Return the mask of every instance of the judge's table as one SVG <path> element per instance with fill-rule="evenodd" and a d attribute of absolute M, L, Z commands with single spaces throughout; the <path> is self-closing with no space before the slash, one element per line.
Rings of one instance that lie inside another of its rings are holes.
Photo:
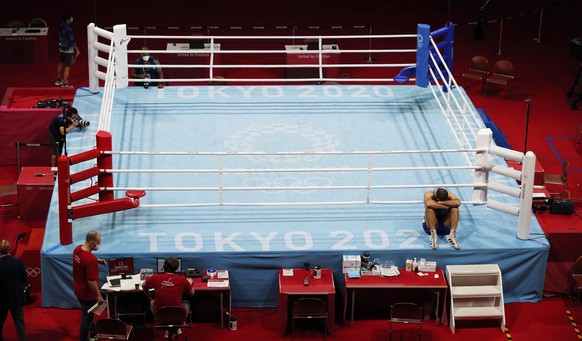
<path fill-rule="evenodd" d="M 286 65 L 319 65 L 320 54 L 318 50 L 308 50 L 308 45 L 285 45 L 286 55 Z M 335 65 L 339 64 L 341 53 L 337 44 L 324 45 L 322 46 L 321 63 L 323 66 L 323 77 L 328 78 L 339 78 L 340 73 L 338 67 L 326 67 L 325 65 L 330 64 Z M 315 67 L 294 67 L 286 69 L 286 78 L 319 78 L 319 68 Z"/>
<path fill-rule="evenodd" d="M 278 269 L 279 287 L 278 310 L 282 325 L 282 334 L 287 334 L 290 325 L 289 320 L 292 315 L 292 307 L 294 302 L 301 298 L 310 297 L 320 298 L 326 301 L 328 316 L 328 330 L 331 335 L 333 329 L 335 314 L 335 287 L 333 277 L 333 273 L 331 269 L 321 269 L 321 278 L 316 279 L 313 274 L 313 270 L 295 269 Z"/>

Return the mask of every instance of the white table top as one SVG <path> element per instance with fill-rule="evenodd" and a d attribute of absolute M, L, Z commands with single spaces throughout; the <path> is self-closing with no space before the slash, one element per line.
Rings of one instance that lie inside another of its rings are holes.
<path fill-rule="evenodd" d="M 189 43 L 167 43 L 167 47 L 166 50 L 173 51 L 186 51 L 193 52 L 208 51 L 212 50 L 210 48 L 211 44 L 207 43 L 204 44 L 204 48 L 202 49 L 190 49 L 189 47 Z M 214 44 L 214 50 L 220 50 L 220 45 L 221 44 L 218 43 Z"/>
<path fill-rule="evenodd" d="M 102 285 L 101 289 L 107 291 L 131 291 L 136 290 L 134 285 L 139 284 L 140 286 L 142 282 L 140 278 L 140 274 L 130 275 L 127 279 L 122 279 L 121 282 L 121 286 L 119 287 L 110 287 L 108 282 L 106 282 Z M 121 278 L 121 274 L 116 276 L 109 276 L 107 277 L 114 278 Z"/>
<path fill-rule="evenodd" d="M 48 28 L 0 28 L 0 36 L 17 36 L 15 37 L 22 36 L 46 36 L 48 33 Z"/>
<path fill-rule="evenodd" d="M 298 45 L 285 45 L 285 48 L 288 53 L 318 53 L 318 50 L 309 50 L 307 49 L 308 45 L 306 44 L 302 44 Z M 323 50 L 327 53 L 341 53 L 337 44 L 324 44 L 323 46 Z"/>

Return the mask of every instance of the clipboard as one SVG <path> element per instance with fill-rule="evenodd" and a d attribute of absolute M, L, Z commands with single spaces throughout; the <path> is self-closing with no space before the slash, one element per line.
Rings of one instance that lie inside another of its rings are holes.
<path fill-rule="evenodd" d="M 103 301 L 100 305 L 99 302 L 98 302 L 90 308 L 88 310 L 89 313 L 94 313 L 94 314 L 99 316 L 107 307 L 107 301 Z"/>

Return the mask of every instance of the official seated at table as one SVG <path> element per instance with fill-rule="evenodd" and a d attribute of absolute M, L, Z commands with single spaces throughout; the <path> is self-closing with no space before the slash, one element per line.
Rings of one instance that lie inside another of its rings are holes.
<path fill-rule="evenodd" d="M 145 82 L 134 83 L 137 86 L 142 86 L 147 89 L 150 85 L 155 86 L 159 88 L 163 88 L 165 84 L 164 82 L 150 82 L 146 80 L 152 79 L 164 79 L 164 73 L 161 67 L 158 59 L 150 54 L 148 47 L 143 47 L 142 50 L 141 56 L 135 60 L 134 64 L 139 65 L 144 65 L 141 67 L 133 67 L 132 74 L 133 78 L 139 79 L 143 79 L 147 81 Z"/>
<path fill-rule="evenodd" d="M 186 310 L 186 312 L 190 312 L 190 305 L 189 301 L 183 298 L 187 296 L 193 296 L 195 292 L 192 279 L 188 278 L 176 273 L 179 265 L 178 259 L 171 257 L 165 258 L 163 267 L 164 273 L 154 275 L 146 279 L 142 285 L 143 290 L 151 303 L 152 310 L 155 316 L 157 311 L 162 307 L 173 306 L 179 306 Z M 175 338 L 181 331 L 177 328 L 171 328 L 167 334 L 169 339 Z M 154 290 L 154 297 L 150 294 L 150 289 Z"/>

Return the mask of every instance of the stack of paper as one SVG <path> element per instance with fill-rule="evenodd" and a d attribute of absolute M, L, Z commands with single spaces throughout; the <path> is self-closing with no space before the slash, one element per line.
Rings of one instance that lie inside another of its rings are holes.
<path fill-rule="evenodd" d="M 400 274 L 397 267 L 382 267 L 381 270 L 381 276 L 388 277 L 396 276 L 400 275 Z"/>
<path fill-rule="evenodd" d="M 229 285 L 229 280 L 222 280 L 218 281 L 210 280 L 207 283 L 207 287 L 228 287 Z"/>
<path fill-rule="evenodd" d="M 91 312 L 95 314 L 96 315 L 101 315 L 101 314 L 107 307 L 107 301 L 103 301 L 101 304 L 97 303 L 90 308 L 89 308 L 88 312 L 91 313 Z"/>
<path fill-rule="evenodd" d="M 348 270 L 348 278 L 359 278 L 361 277 L 360 273 L 359 268 L 351 268 L 349 272 Z"/>

